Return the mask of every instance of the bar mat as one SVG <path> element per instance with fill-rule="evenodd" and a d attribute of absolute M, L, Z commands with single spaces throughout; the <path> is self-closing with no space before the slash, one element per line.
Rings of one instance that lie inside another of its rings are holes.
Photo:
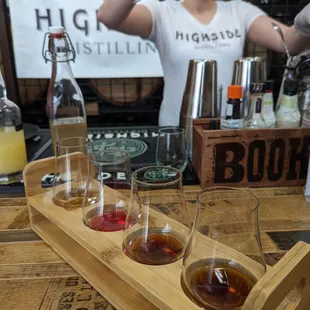
<path fill-rule="evenodd" d="M 159 127 L 153 126 L 148 127 L 139 127 L 135 128 L 131 127 L 117 127 L 95 128 L 89 128 L 88 133 L 98 147 L 101 145 L 106 147 L 108 142 L 112 145 L 116 145 L 118 141 L 122 142 L 122 139 L 117 138 L 127 138 L 129 144 L 127 146 L 120 143 L 120 149 L 126 148 L 131 149 L 137 144 L 133 143 L 135 139 L 130 139 L 131 135 L 136 138 L 146 147 L 139 155 L 131 159 L 132 169 L 135 170 L 147 166 L 156 165 L 156 151 L 157 135 Z M 34 160 L 41 159 L 53 156 L 53 153 L 49 130 L 43 129 L 40 133 L 40 141 L 37 142 L 33 141 L 26 142 L 28 158 L 29 161 Z M 183 173 L 183 185 L 194 185 L 199 184 L 199 180 L 190 162 L 189 162 L 187 167 Z M 24 194 L 24 188 L 23 183 L 18 183 L 4 186 L 0 186 L 0 194 Z M 53 184 L 45 184 L 45 187 L 49 187 Z"/>
<path fill-rule="evenodd" d="M 266 264 L 270 266 L 274 266 L 286 253 L 282 252 L 283 253 L 265 253 L 264 256 Z"/>
<path fill-rule="evenodd" d="M 271 232 L 267 233 L 268 235 L 273 241 L 281 251 L 289 251 L 294 245 L 300 241 L 307 242 L 305 243 L 310 243 L 310 231 L 290 231 L 288 232 Z"/>

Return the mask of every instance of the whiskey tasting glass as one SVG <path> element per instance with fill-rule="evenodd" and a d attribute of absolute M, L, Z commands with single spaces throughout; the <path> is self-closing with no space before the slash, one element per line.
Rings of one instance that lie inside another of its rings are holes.
<path fill-rule="evenodd" d="M 98 151 L 90 155 L 88 165 L 88 175 L 86 189 L 83 204 L 83 220 L 85 225 L 94 230 L 108 232 L 123 230 L 130 200 L 131 187 L 130 183 L 131 175 L 131 169 L 130 158 L 128 154 L 120 151 Z"/>
<path fill-rule="evenodd" d="M 159 129 L 158 133 L 156 153 L 156 164 L 159 166 L 168 166 L 177 169 L 182 172 L 184 171 L 187 165 L 187 155 L 185 139 L 185 131 L 183 128 L 175 127 L 168 127 Z"/>
<path fill-rule="evenodd" d="M 191 236 L 184 255 L 181 282 L 184 291 L 191 300 L 201 307 L 208 309 L 241 309 L 248 295 L 253 287 L 266 271 L 266 267 L 263 254 L 258 221 L 259 202 L 256 196 L 248 191 L 225 187 L 214 187 L 201 192 L 197 196 L 196 213 Z"/>
<path fill-rule="evenodd" d="M 123 245 L 124 253 L 133 260 L 140 263 L 148 265 L 163 265 L 175 262 L 183 256 L 185 248 L 189 238 L 190 230 L 189 219 L 183 194 L 182 174 L 179 170 L 169 167 L 153 166 L 155 167 L 145 167 L 134 172 L 132 176 L 132 190 L 131 203 L 125 223 Z"/>
<path fill-rule="evenodd" d="M 93 152 L 93 145 L 92 141 L 84 137 L 75 137 L 71 138 L 60 139 L 56 144 L 55 168 L 55 173 L 53 181 L 53 202 L 57 205 L 68 209 L 81 207 L 83 199 L 87 176 L 87 156 Z"/>

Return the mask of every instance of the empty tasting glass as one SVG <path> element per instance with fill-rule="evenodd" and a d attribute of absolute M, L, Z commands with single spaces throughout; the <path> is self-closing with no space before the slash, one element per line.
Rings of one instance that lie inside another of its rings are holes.
<path fill-rule="evenodd" d="M 198 194 L 195 218 L 191 236 L 183 258 L 182 283 L 183 288 L 188 297 L 202 308 L 209 309 L 241 309 L 248 295 L 253 287 L 266 271 L 266 267 L 263 254 L 258 221 L 259 202 L 256 196 L 248 191 L 225 187 L 209 188 Z"/>
<path fill-rule="evenodd" d="M 89 173 L 88 175 L 84 201 L 83 202 L 83 217 L 85 225 L 94 230 L 109 232 L 123 230 L 130 200 L 131 187 L 130 183 L 131 175 L 131 169 L 130 158 L 128 154 L 120 151 L 98 151 L 90 155 L 88 166 Z"/>
<path fill-rule="evenodd" d="M 93 152 L 93 145 L 92 141 L 83 137 L 75 137 L 71 138 L 60 139 L 56 144 L 56 153 L 55 160 L 56 167 L 53 182 L 53 201 L 56 205 L 70 209 L 73 208 L 81 207 L 84 195 L 87 176 L 87 156 Z"/>
<path fill-rule="evenodd" d="M 172 167 L 181 171 L 182 172 L 184 171 L 187 165 L 187 157 L 185 137 L 185 131 L 183 128 L 175 127 L 168 127 L 166 128 L 159 129 L 157 142 L 156 157 L 156 162 L 158 166 L 167 166 Z"/>
<path fill-rule="evenodd" d="M 190 232 L 190 228 L 189 219 L 183 194 L 182 175 L 180 171 L 174 168 L 153 166 L 155 167 L 145 167 L 134 172 L 132 176 L 132 195 L 131 203 L 126 220 L 124 231 L 123 248 L 126 255 L 135 261 L 143 264 L 152 265 L 162 265 L 172 263 L 178 260 L 183 256 Z"/>

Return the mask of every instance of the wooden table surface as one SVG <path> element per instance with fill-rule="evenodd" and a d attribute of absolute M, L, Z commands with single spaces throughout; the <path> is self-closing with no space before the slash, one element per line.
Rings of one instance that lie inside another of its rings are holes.
<path fill-rule="evenodd" d="M 25 197 L 0 197 L 0 310 L 30 310 L 43 309 L 60 310 L 64 309 L 85 310 L 108 310 L 115 309 L 50 248 L 30 230 Z M 279 188 L 257 189 L 253 190 L 260 200 L 260 224 L 262 232 L 262 239 L 267 261 L 270 265 L 274 265 L 299 239 L 310 243 L 310 207 L 304 200 L 302 187 L 291 187 L 289 188 Z M 198 187 L 189 185 L 186 189 L 186 198 L 189 203 L 189 214 L 194 214 L 195 199 Z"/>

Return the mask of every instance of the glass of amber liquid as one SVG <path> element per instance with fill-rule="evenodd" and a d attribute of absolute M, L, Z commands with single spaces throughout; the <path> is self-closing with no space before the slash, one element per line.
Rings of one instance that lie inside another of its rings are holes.
<path fill-rule="evenodd" d="M 131 197 L 131 187 L 130 182 L 132 170 L 131 169 L 130 157 L 127 153 L 119 151 L 97 151 L 89 156 L 88 167 L 88 175 L 83 204 L 83 216 L 84 224 L 90 228 L 97 231 L 108 232 L 123 230 Z"/>
<path fill-rule="evenodd" d="M 249 191 L 225 187 L 214 187 L 201 192 L 197 196 L 196 212 L 191 237 L 184 255 L 181 281 L 184 292 L 196 304 L 205 309 L 241 309 L 247 297 L 254 286 L 266 271 L 266 267 L 263 254 L 258 220 L 259 204 L 258 198 Z"/>
<path fill-rule="evenodd" d="M 188 214 L 183 194 L 182 175 L 180 171 L 170 167 L 155 166 L 153 167 L 146 167 L 135 171 L 132 176 L 131 201 L 124 229 L 123 248 L 126 255 L 133 260 L 139 263 L 149 265 L 163 265 L 175 262 L 183 256 L 190 232 L 190 226 Z"/>
<path fill-rule="evenodd" d="M 53 202 L 57 205 L 69 209 L 82 207 L 88 172 L 88 155 L 93 154 L 93 144 L 91 140 L 84 137 L 73 137 L 59 140 L 56 144 L 55 171 L 53 182 Z"/>

